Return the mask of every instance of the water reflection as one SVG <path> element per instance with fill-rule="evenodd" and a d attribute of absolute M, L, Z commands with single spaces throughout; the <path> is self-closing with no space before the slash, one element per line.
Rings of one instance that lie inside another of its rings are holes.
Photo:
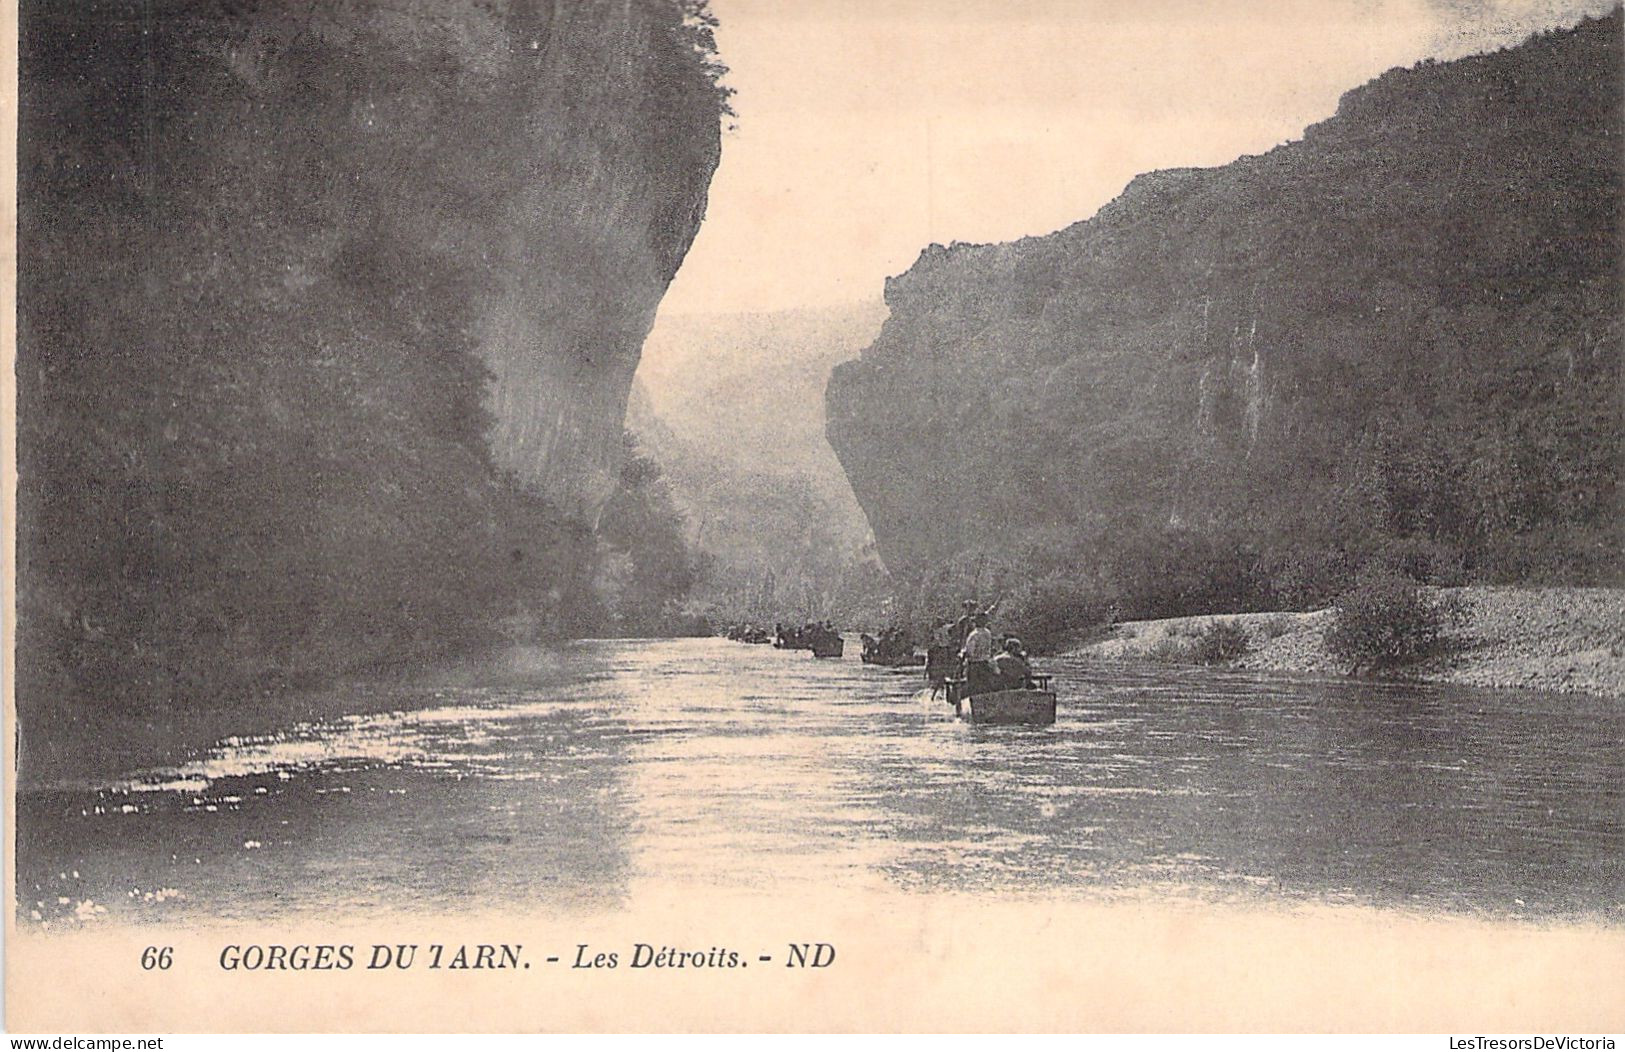
<path fill-rule="evenodd" d="M 1042 739 L 986 735 L 972 764 L 952 764 L 945 778 L 901 782 L 885 770 L 876 775 L 890 810 L 914 816 L 927 832 L 922 849 L 894 874 L 904 884 L 970 886 L 975 881 L 1040 889 L 1086 880 L 1116 888 L 1162 888 L 1171 893 L 1254 898 L 1260 894 L 1519 914 L 1619 914 L 1625 898 L 1625 767 L 1617 706 L 1581 699 L 1396 686 L 1343 685 L 1073 667 L 1066 677 L 1076 690 L 1065 718 Z M 1010 846 L 957 850 L 951 861 L 928 845 L 969 823 L 1002 829 Z"/>
<path fill-rule="evenodd" d="M 974 728 L 954 722 L 911 676 L 716 640 L 607 642 L 512 653 L 471 675 L 400 693 L 401 712 L 296 727 L 267 740 L 229 740 L 195 761 L 99 787 L 31 794 L 20 799 L 19 915 L 27 922 L 258 916 L 385 907 L 443 912 L 502 904 L 545 909 L 602 909 L 627 904 L 647 882 L 773 890 L 880 885 L 1024 895 L 1151 895 L 1254 900 L 1304 899 L 1617 922 L 1625 916 L 1625 711 L 1599 699 L 1083 666 L 1060 667 L 1061 716 L 1054 728 Z"/>

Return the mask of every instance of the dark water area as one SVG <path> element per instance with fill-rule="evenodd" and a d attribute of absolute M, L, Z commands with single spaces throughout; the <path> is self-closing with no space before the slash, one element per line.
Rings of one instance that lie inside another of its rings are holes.
<path fill-rule="evenodd" d="M 813 886 L 1111 899 L 1148 896 L 1250 904 L 1343 903 L 1393 909 L 1616 925 L 1625 922 L 1625 706 L 1604 699 L 1403 684 L 1306 681 L 1200 671 L 1048 662 L 1060 697 L 1053 728 L 977 728 L 960 723 L 910 675 L 718 640 L 602 641 L 506 653 L 474 673 L 400 689 L 399 711 L 293 726 L 274 736 L 229 740 L 172 769 L 133 772 L 103 784 L 30 792 L 18 798 L 18 918 L 25 927 L 394 911 L 445 913 L 505 907 L 567 911 L 635 908 L 642 888 L 677 885 L 786 893 Z"/>

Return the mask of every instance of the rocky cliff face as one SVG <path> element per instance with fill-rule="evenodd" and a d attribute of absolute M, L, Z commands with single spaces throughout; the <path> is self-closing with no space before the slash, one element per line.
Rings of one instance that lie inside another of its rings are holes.
<path fill-rule="evenodd" d="M 887 282 L 888 322 L 859 360 L 838 366 L 827 390 L 828 434 L 893 570 L 938 568 L 969 552 L 1014 551 L 1020 563 L 1095 577 L 1118 550 L 1134 548 L 1153 572 L 1171 572 L 1170 535 L 1237 549 L 1244 577 L 1285 552 L 1369 549 L 1399 537 L 1447 546 L 1491 576 L 1618 574 L 1617 461 L 1595 451 L 1619 448 L 1619 381 L 1620 14 L 1502 52 L 1392 72 L 1344 96 L 1337 114 L 1286 146 L 1218 168 L 1141 175 L 1094 217 L 1051 235 L 997 245 L 930 246 L 908 272 Z M 1267 602 L 1242 583 L 1226 602 Z M 1519 560 L 1559 534 L 1537 567 Z"/>
<path fill-rule="evenodd" d="M 348 0 L 302 7 L 254 0 L 172 0 L 156 3 L 88 2 L 23 5 L 24 228 L 41 283 L 57 278 L 44 268 L 76 253 L 129 253 L 130 278 L 143 282 L 142 318 L 106 319 L 116 339 L 143 340 L 186 300 L 229 284 L 240 300 L 300 309 L 303 325 L 337 342 L 356 334 L 355 318 L 331 311 L 330 296 L 362 308 L 402 301 L 442 320 L 489 365 L 490 442 L 498 459 L 569 518 L 591 525 L 617 474 L 626 393 L 657 304 L 699 226 L 719 148 L 716 95 L 677 0 L 446 0 L 403 4 Z M 231 315 L 213 315 L 224 339 L 237 338 Z"/>
<path fill-rule="evenodd" d="M 718 152 L 722 99 L 704 0 L 101 0 L 37 0 L 20 10 L 19 570 L 28 677 L 53 668 L 90 694 L 177 697 L 217 685 L 220 674 L 297 673 L 456 646 L 511 618 L 554 626 L 589 563 L 590 533 L 619 473 L 625 398 L 654 311 L 699 225 Z"/>
<path fill-rule="evenodd" d="M 479 345 L 492 370 L 493 447 L 501 460 L 574 518 L 592 523 L 619 478 L 622 430 L 629 387 L 657 307 L 699 227 L 720 149 L 712 86 L 684 71 L 668 13 L 677 4 L 552 1 L 538 21 L 546 35 L 509 27 L 521 58 L 528 47 L 536 57 L 535 73 L 521 65 L 523 108 L 516 128 L 534 137 L 517 168 L 508 171 L 514 190 L 494 222 L 490 250 L 499 282 L 484 295 Z"/>

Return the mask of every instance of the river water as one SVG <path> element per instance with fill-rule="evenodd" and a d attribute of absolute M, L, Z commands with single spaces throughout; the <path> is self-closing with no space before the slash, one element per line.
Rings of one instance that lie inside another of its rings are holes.
<path fill-rule="evenodd" d="M 977 892 L 1010 896 L 1331 903 L 1615 925 L 1625 922 L 1625 706 L 1595 698 L 1049 662 L 1040 670 L 1057 673 L 1059 720 L 1052 728 L 976 728 L 954 721 L 917 676 L 718 640 L 592 642 L 507 652 L 478 670 L 398 688 L 398 711 L 289 727 L 272 737 L 229 740 L 173 768 L 134 772 L 102 785 L 51 788 L 19 798 L 18 918 L 26 926 L 274 917 L 384 910 L 442 914 L 502 907 L 568 911 L 626 908 L 649 883 L 793 894 L 798 887 Z"/>

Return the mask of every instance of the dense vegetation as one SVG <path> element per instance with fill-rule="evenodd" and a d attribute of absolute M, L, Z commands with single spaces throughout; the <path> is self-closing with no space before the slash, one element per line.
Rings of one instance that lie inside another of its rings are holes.
<path fill-rule="evenodd" d="M 1348 662 L 1352 670 L 1364 668 L 1379 670 L 1400 666 L 1433 654 L 1442 644 L 1448 627 L 1459 626 L 1467 611 L 1454 597 L 1440 597 L 1422 590 L 1411 577 L 1383 567 L 1372 567 L 1363 572 L 1354 587 L 1338 597 L 1333 606 L 1333 619 L 1324 636 L 1327 649 L 1334 656 Z"/>
<path fill-rule="evenodd" d="M 568 356 L 583 390 L 595 348 L 575 316 L 531 317 L 511 347 L 489 337 L 505 303 L 575 301 L 635 352 L 642 333 L 613 314 L 622 299 L 647 316 L 700 221 L 723 109 L 705 4 L 696 0 L 511 4 L 450 0 L 420 15 L 366 0 L 293 9 L 280 4 L 211 0 L 63 5 L 24 3 L 21 28 L 19 443 L 19 700 L 26 718 L 74 698 L 135 707 L 244 696 L 242 690 L 466 647 L 517 623 L 559 633 L 594 574 L 590 517 L 553 499 L 548 473 L 567 458 L 618 458 L 620 417 L 607 452 L 555 440 L 547 462 L 497 457 L 489 433 L 513 404 L 490 401 L 491 365 Z M 606 210 L 648 231 L 647 241 L 594 241 L 571 225 Z M 591 198 L 599 182 L 557 176 L 606 159 L 636 204 Z"/>
<path fill-rule="evenodd" d="M 919 613 L 950 608 L 961 594 L 1005 595 L 1004 615 L 1028 638 L 1052 639 L 1097 620 L 1325 605 L 1375 562 L 1428 582 L 1620 582 L 1621 536 L 1621 15 L 1616 13 L 1494 54 L 1394 71 L 1344 96 L 1336 116 L 1307 130 L 1302 140 L 1219 168 L 1143 175 L 1092 219 L 1049 236 L 1004 245 L 933 247 L 886 288 L 892 316 L 861 360 L 838 367 L 828 390 L 829 433 L 890 567 Z"/>
<path fill-rule="evenodd" d="M 636 438 L 628 431 L 620 484 L 605 507 L 596 537 L 591 586 L 571 608 L 566 626 L 571 635 L 579 637 L 654 637 L 709 633 L 708 622 L 685 609 L 685 603 L 703 570 L 702 562 L 688 546 L 685 520 L 673 503 L 671 491 L 659 464 L 639 449 Z"/>

